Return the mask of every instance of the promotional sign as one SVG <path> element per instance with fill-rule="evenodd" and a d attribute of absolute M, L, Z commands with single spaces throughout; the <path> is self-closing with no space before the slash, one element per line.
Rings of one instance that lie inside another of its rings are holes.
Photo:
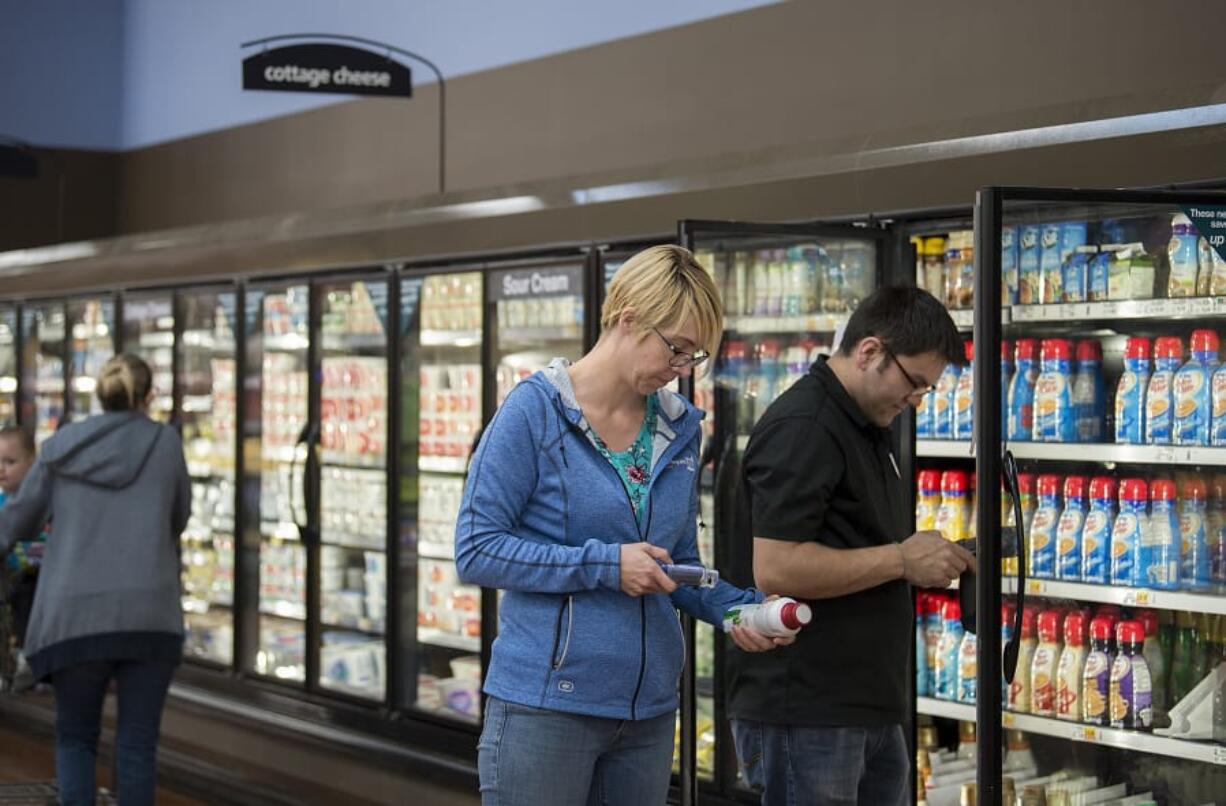
<path fill-rule="evenodd" d="M 508 271 L 490 275 L 489 292 L 490 297 L 495 300 L 505 300 L 532 297 L 547 297 L 576 295 L 582 293 L 582 266 L 568 266 L 564 267 L 538 268 Z"/>
<path fill-rule="evenodd" d="M 243 89 L 395 97 L 412 97 L 411 69 L 382 54 L 354 47 L 329 44 L 298 44 L 258 52 L 243 60 Z"/>
<path fill-rule="evenodd" d="M 1181 206 L 1182 211 L 1195 225 L 1199 233 L 1222 260 L 1226 260 L 1226 207 L 1213 205 L 1205 206 L 1186 206 Z"/>

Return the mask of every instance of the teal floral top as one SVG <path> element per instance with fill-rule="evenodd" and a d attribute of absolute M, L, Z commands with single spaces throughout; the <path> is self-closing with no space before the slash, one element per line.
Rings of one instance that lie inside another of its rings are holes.
<path fill-rule="evenodd" d="M 653 393 L 647 397 L 645 414 L 643 423 L 633 444 L 624 451 L 617 452 L 611 451 L 597 433 L 589 427 L 588 433 L 597 449 L 612 465 L 621 479 L 633 506 L 636 518 L 641 521 L 643 508 L 651 478 L 653 443 L 657 422 L 657 395 Z"/>

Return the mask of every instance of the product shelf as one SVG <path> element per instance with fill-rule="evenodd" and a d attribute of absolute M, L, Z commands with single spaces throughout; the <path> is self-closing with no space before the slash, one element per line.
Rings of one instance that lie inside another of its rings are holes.
<path fill-rule="evenodd" d="M 1226 765 L 1226 746 L 1210 743 L 1165 737 L 1143 732 L 1101 727 L 1030 715 L 1006 712 L 1001 715 L 1004 728 L 1108 747 L 1219 765 Z"/>
<path fill-rule="evenodd" d="M 946 700 L 930 697 L 916 697 L 916 709 L 918 714 L 943 718 L 974 722 L 976 718 L 976 706 L 972 704 Z"/>
<path fill-rule="evenodd" d="M 1026 595 L 1031 596 L 1075 600 L 1134 607 L 1216 614 L 1226 614 L 1226 596 L 1220 595 L 1114 586 L 1043 579 L 1027 578 L 1026 583 Z M 1002 594 L 1017 594 L 1017 577 L 1004 577 L 1001 581 Z"/>
<path fill-rule="evenodd" d="M 574 341 L 582 338 L 582 328 L 578 325 L 568 325 L 553 327 L 525 327 L 505 328 L 498 331 L 498 340 L 499 346 L 518 345 L 533 345 L 545 342 Z"/>
<path fill-rule="evenodd" d="M 1195 298 L 1161 299 L 1030 305 L 1016 305 L 1012 307 L 1005 322 L 1015 324 L 1055 322 L 1077 323 L 1087 321 L 1157 319 L 1163 320 L 1214 317 L 1226 317 L 1226 297 L 1201 297 Z"/>
<path fill-rule="evenodd" d="M 423 330 L 420 334 L 420 345 L 430 346 L 472 347 L 480 344 L 482 339 L 482 332 L 478 330 Z"/>
<path fill-rule="evenodd" d="M 1170 445 L 1143 445 L 1100 443 L 1050 443 L 1010 442 L 1009 446 L 1015 458 L 1021 460 L 1056 461 L 1125 464 L 1158 464 L 1203 466 L 1226 465 L 1226 448 Z"/>
<path fill-rule="evenodd" d="M 417 631 L 418 642 L 436 646 L 474 653 L 480 652 L 480 638 L 460 635 L 433 628 L 419 627 Z"/>
<path fill-rule="evenodd" d="M 420 456 L 418 462 L 418 470 L 439 473 L 462 474 L 467 473 L 467 457 L 429 456 Z"/>
<path fill-rule="evenodd" d="M 324 333 L 322 340 L 322 347 L 324 351 L 350 353 L 362 350 L 387 350 L 387 336 L 382 333 L 363 334 L 359 333 Z"/>
<path fill-rule="evenodd" d="M 956 309 L 948 311 L 956 326 L 961 331 L 970 331 L 973 327 L 973 309 Z"/>
<path fill-rule="evenodd" d="M 739 316 L 727 317 L 725 329 L 741 334 L 795 334 L 801 332 L 828 332 L 832 333 L 846 325 L 850 315 L 846 313 L 820 313 L 794 316 Z"/>
<path fill-rule="evenodd" d="M 953 458 L 974 459 L 974 443 L 969 441 L 918 439 L 916 443 L 916 456 L 920 458 Z"/>

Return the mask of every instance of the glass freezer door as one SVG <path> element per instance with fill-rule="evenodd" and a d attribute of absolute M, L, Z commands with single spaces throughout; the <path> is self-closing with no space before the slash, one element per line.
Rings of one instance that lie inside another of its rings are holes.
<path fill-rule="evenodd" d="M 234 637 L 235 524 L 237 425 L 237 303 L 235 291 L 195 289 L 178 297 L 182 334 L 178 348 L 178 382 L 182 398 L 177 418 L 182 427 L 182 440 L 192 486 L 192 516 L 182 537 L 183 597 L 186 625 L 185 656 L 230 667 L 233 663 Z"/>
<path fill-rule="evenodd" d="M 0 424 L 14 424 L 17 419 L 17 398 L 18 388 L 17 365 L 17 316 L 15 306 L 0 306 Z"/>
<path fill-rule="evenodd" d="M 488 295 L 494 307 L 496 408 L 516 384 L 546 366 L 554 357 L 563 357 L 575 362 L 582 356 L 584 332 L 584 264 L 569 263 L 495 270 L 488 275 Z"/>
<path fill-rule="evenodd" d="M 63 420 L 65 409 L 65 311 L 62 303 L 33 303 L 22 307 L 23 352 L 21 393 L 23 426 L 33 429 L 36 442 L 39 446 L 57 430 Z"/>
<path fill-rule="evenodd" d="M 169 422 L 174 412 L 174 369 L 175 335 L 174 299 L 170 291 L 154 295 L 134 294 L 123 299 L 121 341 L 123 350 L 136 354 L 148 363 L 153 375 L 154 399 L 149 412 L 152 418 L 161 422 Z"/>
<path fill-rule="evenodd" d="M 322 687 L 364 698 L 382 701 L 386 691 L 387 556 L 388 534 L 388 282 L 379 278 L 324 282 L 317 287 L 321 308 L 320 463 L 320 648 L 319 683 Z"/>
<path fill-rule="evenodd" d="M 69 370 L 68 374 L 69 392 L 68 408 L 70 422 L 78 422 L 103 410 L 95 393 L 98 376 L 104 363 L 115 355 L 116 341 L 113 299 L 106 297 L 82 299 L 69 300 L 67 307 L 70 338 L 69 345 Z"/>

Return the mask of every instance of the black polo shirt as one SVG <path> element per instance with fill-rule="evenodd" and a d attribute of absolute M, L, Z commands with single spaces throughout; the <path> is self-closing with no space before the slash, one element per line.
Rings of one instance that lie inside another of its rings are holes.
<path fill-rule="evenodd" d="M 753 430 L 743 461 L 742 487 L 752 516 L 752 535 L 778 540 L 815 541 L 834 549 L 856 549 L 898 542 L 909 536 L 910 521 L 903 498 L 903 483 L 891 454 L 889 432 L 869 422 L 822 357 L 811 367 L 810 372 L 773 402 Z M 729 716 L 766 722 L 821 726 L 864 726 L 903 722 L 908 708 L 914 618 L 910 585 L 901 579 L 847 596 L 810 601 L 814 619 L 791 646 L 764 653 L 743 653 L 729 642 L 728 668 Z"/>

